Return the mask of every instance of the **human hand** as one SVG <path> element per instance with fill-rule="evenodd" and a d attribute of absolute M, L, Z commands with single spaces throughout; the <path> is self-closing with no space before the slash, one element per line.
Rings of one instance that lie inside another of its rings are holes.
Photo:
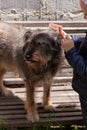
<path fill-rule="evenodd" d="M 67 35 L 61 40 L 61 44 L 65 52 L 69 51 L 70 49 L 74 47 L 74 42 L 73 41 L 69 35 Z"/>

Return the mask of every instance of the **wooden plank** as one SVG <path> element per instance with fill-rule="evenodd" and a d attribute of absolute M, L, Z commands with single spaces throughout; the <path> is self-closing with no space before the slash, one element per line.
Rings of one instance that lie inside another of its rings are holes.
<path fill-rule="evenodd" d="M 70 112 L 66 111 L 68 112 L 59 112 L 61 113 L 55 112 L 57 113 L 53 112 L 43 113 L 39 113 L 40 118 L 44 119 L 45 118 L 49 119 L 54 118 L 55 121 L 55 118 L 64 118 L 72 117 L 81 116 L 81 111 L 79 112 L 73 112 L 75 111 Z M 11 113 L 13 114 L 1 115 L 0 114 L 0 118 L 1 118 L 4 120 L 9 120 L 7 121 L 11 120 L 22 119 L 26 119 L 26 114 L 24 113 Z M 2 116 L 3 116 L 4 117 L 2 117 Z M 63 120 L 64 119 L 62 119 L 62 120 Z"/>
<path fill-rule="evenodd" d="M 47 125 L 50 121 L 53 124 L 57 123 L 57 125 L 60 124 L 82 124 L 82 118 L 80 105 L 79 101 L 78 96 L 72 89 L 70 86 L 64 86 L 57 87 L 57 83 L 56 86 L 54 84 L 51 92 L 52 94 L 52 99 L 53 103 L 56 108 L 55 111 L 51 112 L 44 110 L 42 106 L 40 105 L 41 103 L 41 96 L 43 92 L 43 89 L 39 87 L 36 91 L 37 93 L 36 99 L 38 104 L 38 110 L 40 117 L 40 121 L 35 123 L 35 124 L 40 125 Z M 26 97 L 24 96 L 25 94 L 25 88 L 12 88 L 12 89 L 15 93 L 16 96 L 14 97 L 0 97 L 0 118 L 2 121 L 0 123 L 1 126 L 8 127 L 8 126 L 13 127 L 29 127 L 33 125 L 34 125 L 34 123 L 28 122 L 26 118 L 26 112 L 24 108 L 24 102 Z M 61 89 L 59 88 L 61 87 Z"/>
<path fill-rule="evenodd" d="M 66 27 L 68 28 L 64 27 L 63 29 L 66 33 L 71 34 L 78 34 L 81 33 L 79 34 L 84 33 L 87 31 L 87 27 Z M 26 30 L 32 29 L 33 30 L 42 29 L 43 30 L 47 30 L 49 28 L 47 27 L 25 27 Z"/>
<path fill-rule="evenodd" d="M 77 116 L 75 117 L 71 117 L 59 118 L 61 117 L 57 118 L 43 118 L 39 120 L 41 121 L 33 123 L 29 122 L 25 119 L 22 119 L 18 120 L 20 119 L 13 120 L 9 120 L 2 122 L 1 121 L 1 126 L 10 127 L 8 126 L 13 127 L 13 126 L 16 127 L 28 127 L 36 125 L 39 126 L 37 125 L 42 126 L 40 125 L 45 126 L 47 126 L 50 122 L 50 125 L 58 125 L 56 126 L 63 124 L 63 125 L 67 125 L 67 121 L 69 125 L 76 125 L 76 124 L 80 125 L 78 124 L 82 125 L 83 124 L 82 117 L 83 116 Z"/>
<path fill-rule="evenodd" d="M 5 85 L 9 85 L 16 84 L 17 86 L 17 84 L 21 85 L 24 84 L 24 79 L 22 78 L 17 78 L 19 77 L 15 78 L 17 77 L 13 78 L 4 78 L 4 80 L 3 80 Z"/>
<path fill-rule="evenodd" d="M 5 21 L 9 23 L 21 25 L 27 27 L 48 27 L 49 25 L 49 23 L 53 23 L 60 24 L 65 27 L 87 27 L 87 21 L 79 21 L 81 22 L 77 21 Z"/>
<path fill-rule="evenodd" d="M 15 85 L 13 84 L 17 85 L 21 85 L 19 86 L 24 85 L 24 80 L 21 78 L 4 78 L 4 84 L 7 85 Z M 68 76 L 66 77 L 54 77 L 53 80 L 54 83 L 59 83 L 62 82 L 60 83 L 67 82 L 71 82 L 72 80 L 72 76 Z"/>
<path fill-rule="evenodd" d="M 79 21 L 72 21 L 74 22 L 70 21 L 71 22 L 67 21 L 6 21 L 9 23 L 21 25 L 25 27 L 27 29 L 32 28 L 30 29 L 36 30 L 37 28 L 40 29 L 47 29 L 49 25 L 49 23 L 53 23 L 52 22 L 54 23 L 63 25 L 64 32 L 65 30 L 66 32 L 67 33 L 72 33 L 70 34 L 76 33 L 74 34 L 78 33 L 76 34 L 81 33 L 85 33 L 85 32 L 87 29 L 87 22 L 85 21 L 77 22 Z"/>

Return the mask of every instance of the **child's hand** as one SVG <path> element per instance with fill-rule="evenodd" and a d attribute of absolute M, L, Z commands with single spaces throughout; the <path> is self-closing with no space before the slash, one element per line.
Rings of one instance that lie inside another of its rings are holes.
<path fill-rule="evenodd" d="M 65 52 L 69 51 L 73 46 L 74 48 L 74 43 L 69 35 L 67 35 L 61 40 L 61 44 Z"/>

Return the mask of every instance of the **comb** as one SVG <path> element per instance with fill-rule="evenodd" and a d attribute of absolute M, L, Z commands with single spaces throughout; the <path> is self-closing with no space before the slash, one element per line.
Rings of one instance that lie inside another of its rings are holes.
<path fill-rule="evenodd" d="M 52 23 L 50 23 L 49 26 L 50 29 L 54 31 L 59 33 L 60 34 L 64 37 L 66 36 L 66 34 L 63 30 L 63 27 L 60 25 Z"/>

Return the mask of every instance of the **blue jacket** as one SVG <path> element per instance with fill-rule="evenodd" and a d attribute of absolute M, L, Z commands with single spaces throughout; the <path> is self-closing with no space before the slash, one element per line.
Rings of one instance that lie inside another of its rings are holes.
<path fill-rule="evenodd" d="M 83 96 L 87 98 L 87 34 L 85 38 L 81 38 L 74 36 L 72 36 L 72 38 L 75 44 L 75 47 L 71 48 L 66 54 L 65 52 L 65 56 L 69 63 L 72 67 L 73 69 L 73 73 L 72 86 L 75 91 L 81 96 Z"/>

